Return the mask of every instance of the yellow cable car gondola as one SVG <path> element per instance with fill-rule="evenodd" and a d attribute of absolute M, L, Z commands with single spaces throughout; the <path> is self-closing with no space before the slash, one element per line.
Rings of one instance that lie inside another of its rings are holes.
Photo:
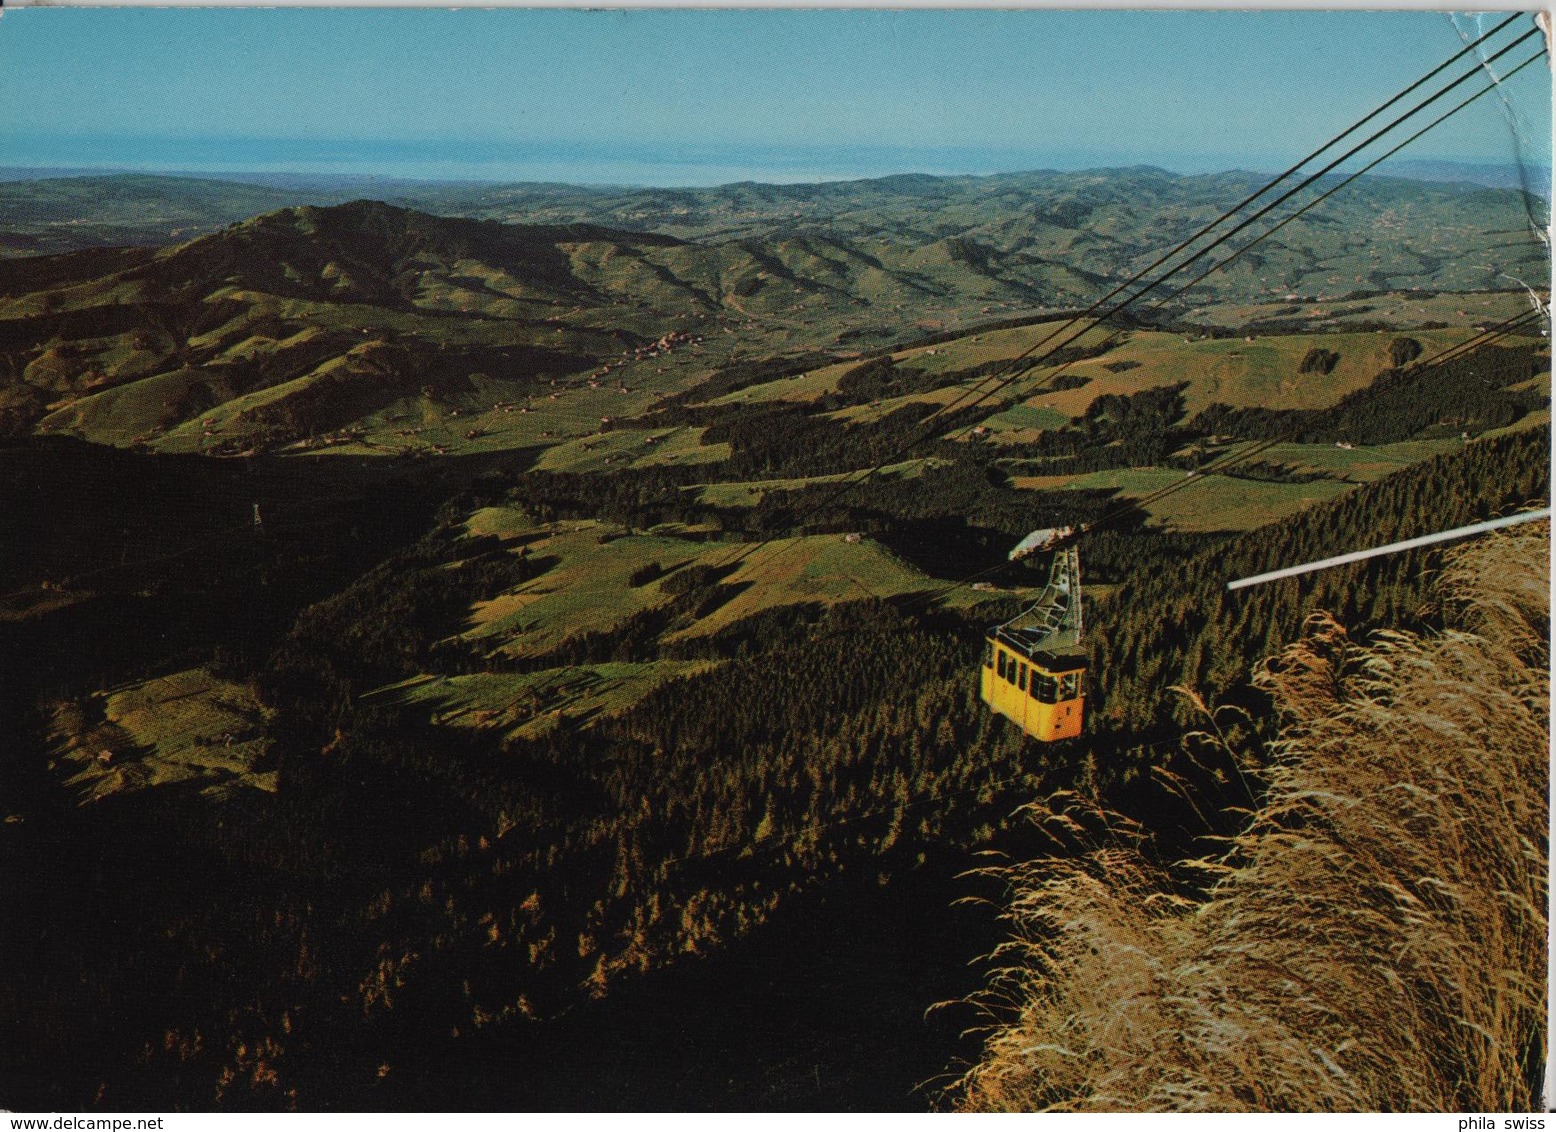
<path fill-rule="evenodd" d="M 1010 552 L 1013 561 L 1039 550 L 1055 549 L 1048 584 L 1036 602 L 1019 616 L 992 629 L 988 634 L 980 686 L 981 698 L 994 711 L 1009 718 L 1035 739 L 1048 742 L 1077 737 L 1082 729 L 1087 652 L 1081 642 L 1083 624 L 1078 552 L 1074 545 L 1059 547 L 1059 543 L 1073 533 L 1070 528 L 1035 531 Z"/>

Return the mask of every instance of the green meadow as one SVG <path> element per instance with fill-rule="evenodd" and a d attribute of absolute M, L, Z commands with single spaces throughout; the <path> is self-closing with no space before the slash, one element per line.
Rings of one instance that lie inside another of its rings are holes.
<path fill-rule="evenodd" d="M 194 786 L 203 794 L 219 798 L 239 789 L 276 790 L 276 772 L 262 769 L 270 744 L 265 728 L 274 712 L 260 704 L 246 687 L 213 677 L 203 669 L 190 669 L 118 688 L 55 708 L 53 727 L 56 757 L 69 768 L 65 782 L 85 800 L 99 800 L 115 794 L 171 785 Z"/>

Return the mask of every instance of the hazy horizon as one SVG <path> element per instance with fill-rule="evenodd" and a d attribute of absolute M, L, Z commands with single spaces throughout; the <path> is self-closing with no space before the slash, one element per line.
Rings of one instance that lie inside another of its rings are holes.
<path fill-rule="evenodd" d="M 1428 12 L 925 10 L 715 10 L 103 9 L 25 8 L 8 12 L 0 38 L 0 166 L 163 172 L 374 176 L 396 179 L 698 187 L 750 180 L 776 184 L 859 179 L 911 172 L 944 176 L 1153 165 L 1181 174 L 1285 168 L 1449 56 L 1488 22 Z M 1549 167 L 1549 71 L 1532 66 L 1416 142 L 1401 158 Z M 1503 73 L 1525 54 L 1521 49 L 1494 64 Z"/>
<path fill-rule="evenodd" d="M 1077 173 L 1148 167 L 1185 177 L 1225 174 L 1274 175 L 1279 158 L 1216 161 L 1191 157 L 1169 162 L 1132 160 L 1128 155 L 1032 155 L 1030 160 L 991 154 L 987 160 L 956 162 L 951 155 L 927 155 L 923 161 L 897 160 L 839 150 L 807 164 L 777 155 L 754 155 L 742 164 L 735 153 L 656 159 L 634 154 L 476 162 L 425 160 L 378 161 L 364 155 L 352 160 L 276 158 L 249 162 L 212 156 L 206 161 L 182 161 L 173 154 L 159 160 L 56 160 L 12 161 L 0 166 L 0 181 L 107 175 L 144 175 L 262 183 L 297 182 L 468 184 L 473 185 L 552 184 L 594 189 L 699 189 L 746 183 L 777 185 L 842 183 L 898 176 L 979 177 L 1051 173 Z M 1550 192 L 1549 166 L 1455 158 L 1408 159 L 1402 156 L 1373 169 L 1373 175 L 1433 180 L 1438 172 L 1459 174 L 1459 180 L 1515 178 L 1519 170 L 1536 191 Z M 234 156 L 247 143 L 244 138 L 227 144 L 227 154 Z"/>

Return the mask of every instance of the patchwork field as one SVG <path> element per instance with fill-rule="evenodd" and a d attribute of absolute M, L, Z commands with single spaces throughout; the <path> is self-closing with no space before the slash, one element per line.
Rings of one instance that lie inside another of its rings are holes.
<path fill-rule="evenodd" d="M 83 800 L 94 800 L 123 792 L 176 784 L 198 788 L 202 794 L 220 796 L 244 788 L 275 791 L 277 773 L 260 769 L 270 745 L 264 727 L 272 713 L 260 705 L 245 687 L 215 678 L 202 669 L 191 669 L 91 696 L 87 701 L 59 706 L 52 723 L 55 757 L 68 768 L 66 784 L 78 790 Z"/>
<path fill-rule="evenodd" d="M 471 535 L 490 534 L 509 540 L 512 552 L 525 554 L 545 567 L 541 575 L 474 606 L 456 635 L 507 657 L 541 656 L 585 634 L 609 632 L 645 610 L 667 607 L 690 591 L 676 580 L 681 572 L 696 567 L 719 569 L 716 588 L 696 587 L 703 599 L 679 610 L 665 641 L 713 634 L 767 608 L 800 603 L 830 604 L 869 597 L 892 597 L 934 589 L 940 584 L 868 537 L 851 542 L 842 535 L 820 535 L 776 540 L 736 562 L 745 544 L 694 540 L 667 526 L 633 534 L 608 522 L 582 521 L 535 525 L 520 511 L 495 506 L 474 513 L 466 525 Z M 963 588 L 943 598 L 949 604 L 967 603 L 978 596 Z"/>
<path fill-rule="evenodd" d="M 1056 343 L 1074 331 L 1057 334 L 1068 325 L 1061 321 L 1045 321 L 1019 327 L 974 333 L 945 343 L 896 351 L 889 354 L 897 364 L 933 374 L 944 373 L 996 361 L 1014 358 L 1051 336 Z M 709 403 L 714 405 L 770 401 L 814 402 L 828 393 L 837 392 L 839 379 L 862 362 L 855 358 L 791 377 L 754 385 L 728 394 Z M 1108 331 L 1090 328 L 1071 345 L 1082 347 L 1096 346 L 1107 338 Z M 916 399 L 931 400 L 929 393 Z"/>
<path fill-rule="evenodd" d="M 810 486 L 860 479 L 860 472 L 799 478 L 712 483 L 687 489 L 696 492 L 702 502 L 721 507 L 748 507 L 757 505 L 767 493 L 773 491 L 795 491 Z M 934 458 L 908 460 L 884 466 L 876 474 L 876 478 L 912 478 L 921 475 L 925 469 L 941 465 L 944 461 Z"/>
<path fill-rule="evenodd" d="M 868 538 L 852 544 L 835 534 L 776 540 L 751 555 L 724 581 L 736 595 L 666 639 L 711 635 L 747 617 L 774 606 L 807 603 L 829 604 L 874 597 L 890 597 L 926 591 L 940 584 Z M 968 590 L 953 591 L 947 602 L 967 601 Z"/>
<path fill-rule="evenodd" d="M 1195 414 L 1214 402 L 1279 409 L 1310 409 L 1327 407 L 1348 393 L 1363 388 L 1391 364 L 1389 345 L 1397 335 L 1390 332 L 1355 334 L 1295 334 L 1187 341 L 1180 335 L 1151 332 L 1132 334 L 1104 356 L 1075 362 L 1064 373 L 1091 379 L 1081 387 L 1031 395 L 1025 404 L 1054 410 L 1067 417 L 1080 416 L 1095 398 L 1106 393 L 1128 395 L 1150 388 L 1188 382 L 1184 394 L 1187 414 Z M 1475 335 L 1472 329 L 1449 329 L 1412 332 L 1427 358 Z M 1331 373 L 1300 373 L 1303 358 L 1316 347 L 1340 354 Z M 1040 369 L 1022 384 L 1039 389 L 1049 377 Z"/>
<path fill-rule="evenodd" d="M 1103 394 L 1130 395 L 1150 388 L 1185 383 L 1185 411 L 1191 416 L 1214 403 L 1278 409 L 1320 409 L 1369 384 L 1391 365 L 1390 345 L 1399 333 L 1314 331 L 1208 339 L 1156 331 L 1109 332 L 1097 328 L 1073 344 L 1088 348 L 1116 338 L 1104 353 L 1059 367 L 1038 367 L 998 394 L 1001 401 L 1028 392 L 1022 403 L 993 413 L 981 423 L 993 443 L 1029 443 L 1041 430 L 1062 427 Z M 952 372 L 1007 359 L 1013 362 L 1064 324 L 1044 323 L 986 333 L 891 354 L 897 364 L 930 374 Z M 853 360 L 741 389 L 710 402 L 716 405 L 752 404 L 768 401 L 811 403 L 837 391 L 840 378 L 861 363 Z M 877 420 L 909 404 L 961 405 L 999 385 L 1001 374 L 843 408 L 828 417 L 853 424 Z M 1471 312 L 1460 310 L 1452 327 L 1410 331 L 1427 359 L 1474 336 L 1476 331 L 1464 323 Z M 1302 372 L 1304 358 L 1317 348 L 1339 355 L 1330 372 Z M 1043 391 L 1048 384 L 1060 378 L 1065 388 Z M 1513 336 L 1507 345 L 1536 340 Z"/>
<path fill-rule="evenodd" d="M 1287 467 L 1299 472 L 1321 472 L 1349 482 L 1371 482 L 1417 462 L 1461 448 L 1464 442 L 1456 437 L 1430 440 L 1414 440 L 1392 444 L 1341 449 L 1333 445 L 1303 444 L 1279 444 L 1259 453 L 1258 460 Z"/>
<path fill-rule="evenodd" d="M 646 581 L 632 584 L 639 571 L 651 571 L 654 578 L 708 558 L 728 558 L 735 552 L 729 547 L 649 534 L 627 535 L 623 528 L 590 520 L 516 529 L 503 517 L 503 508 L 490 508 L 476 514 L 471 533 L 484 533 L 500 527 L 510 536 L 522 538 L 522 552 L 549 566 L 540 576 L 474 607 L 461 634 L 465 639 L 484 643 L 510 656 L 538 655 L 584 633 L 608 631 L 633 615 L 667 600 L 656 586 Z"/>
<path fill-rule="evenodd" d="M 1354 484 L 1327 479 L 1301 483 L 1279 483 L 1214 475 L 1196 476 L 1192 484 L 1145 507 L 1155 522 L 1166 528 L 1185 531 L 1226 531 L 1249 530 L 1284 518 L 1316 503 L 1327 501 L 1352 490 Z M 1103 471 L 1070 477 L 1060 476 L 1012 477 L 1015 486 L 1033 490 L 1115 489 L 1123 498 L 1140 498 L 1166 487 L 1184 482 L 1188 473 L 1167 469 L 1129 469 Z"/>
<path fill-rule="evenodd" d="M 678 463 L 685 464 L 717 463 L 730 457 L 732 447 L 726 442 L 703 444 L 702 438 L 706 428 L 674 427 L 653 430 L 624 428 L 596 434 L 549 447 L 537 463 L 537 468 L 548 471 L 585 472 L 603 471 L 610 467 L 647 467 Z"/>
<path fill-rule="evenodd" d="M 1058 410 L 1047 405 L 1028 403 L 1022 403 L 982 420 L 980 427 L 986 430 L 987 439 L 995 443 L 1019 443 L 1033 441 L 1042 431 L 1060 428 L 1069 423 L 1070 418 Z"/>
<path fill-rule="evenodd" d="M 1306 322 L 1316 329 L 1347 323 L 1378 321 L 1403 330 L 1434 322 L 1455 325 L 1498 323 L 1530 308 L 1527 292 L 1505 291 L 1477 293 L 1388 292 L 1357 299 L 1314 301 L 1306 298 L 1280 299 L 1257 303 L 1220 303 L 1192 309 L 1188 317 L 1209 325 L 1237 328 L 1253 322 L 1278 319 Z"/>

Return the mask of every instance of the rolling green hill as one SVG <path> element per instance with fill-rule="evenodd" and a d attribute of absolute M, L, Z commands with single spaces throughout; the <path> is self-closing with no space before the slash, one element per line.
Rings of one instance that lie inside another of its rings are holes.
<path fill-rule="evenodd" d="M 389 202 L 422 211 L 529 225 L 589 223 L 716 244 L 752 240 L 782 251 L 775 257 L 789 273 L 820 282 L 828 275 L 852 277 L 857 291 L 877 302 L 966 298 L 981 287 L 994 301 L 1019 303 L 1084 292 L 1088 284 L 1141 266 L 1264 182 L 1256 173 L 1181 176 L 1146 167 L 1075 172 L 1028 172 L 979 177 L 892 176 L 871 180 L 791 185 L 735 184 L 703 189 L 606 189 L 548 185 L 436 185 L 388 182 L 379 188 Z M 1498 285 L 1496 270 L 1537 264 L 1541 254 L 1529 234 L 1525 196 L 1516 190 L 1368 176 L 1232 268 L 1218 291 L 1339 295 L 1355 289 L 1465 289 Z M 0 186 L 0 228 L 14 245 L 55 251 L 117 243 L 169 243 L 182 231 L 203 231 L 282 204 L 337 203 L 348 189 L 304 190 L 192 179 L 125 175 L 10 182 Z M 1545 202 L 1528 197 L 1527 207 L 1543 214 Z M 1492 248 L 1491 263 L 1470 252 Z"/>
<path fill-rule="evenodd" d="M 0 184 L 0 229 L 111 227 L 80 241 L 92 250 L 0 260 L 0 428 L 13 435 L 36 428 L 113 444 L 223 454 L 291 446 L 381 454 L 492 450 L 583 438 L 752 359 L 842 359 L 912 337 L 1084 305 L 1253 184 L 1240 174 L 1188 178 L 1140 169 L 970 178 L 907 177 L 814 186 L 738 185 L 688 191 L 422 187 L 422 203 L 465 219 L 372 202 L 280 208 L 171 247 L 118 250 L 95 247 L 108 241 L 149 243 L 152 222 L 195 230 L 282 200 L 289 190 L 188 179 L 114 176 Z M 1330 335 L 1387 317 L 1390 329 L 1436 321 L 1465 327 L 1503 314 L 1509 292 L 1447 300 L 1413 292 L 1497 287 L 1534 270 L 1545 255 L 1521 221 L 1526 201 L 1514 192 L 1371 178 L 1336 197 L 1195 290 L 1196 309 L 1171 305 L 1162 315 L 1232 326 L 1231 309 L 1247 320 Z M 1269 343 L 1213 345 L 1194 395 L 1220 401 L 1220 378 L 1251 396 L 1301 403 Z M 1154 352 L 1146 335 L 1116 350 L 1111 362 L 1141 367 L 1111 384 L 1131 388 L 1188 364 L 1169 337 Z M 1030 331 L 1002 330 L 947 348 L 928 372 L 1010 356 L 1035 339 Z M 1343 349 L 1339 382 L 1369 380 L 1377 349 Z M 1073 417 L 1090 397 L 1083 389 L 1053 405 Z"/>

